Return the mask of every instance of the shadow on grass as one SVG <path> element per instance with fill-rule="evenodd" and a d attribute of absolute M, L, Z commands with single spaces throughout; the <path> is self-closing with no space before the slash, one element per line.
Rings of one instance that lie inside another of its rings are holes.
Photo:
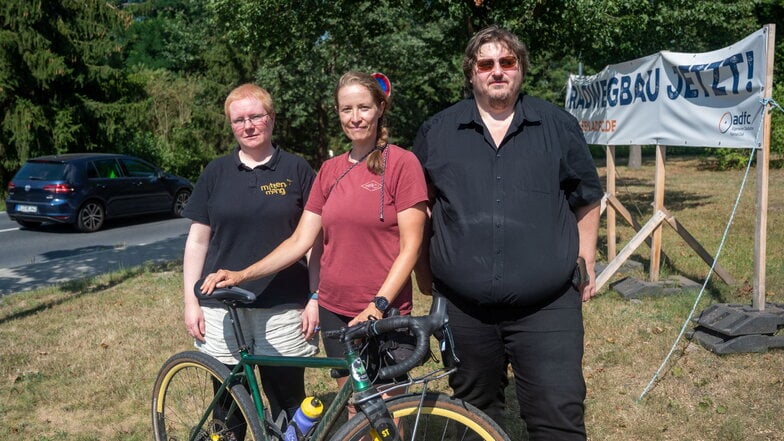
<path fill-rule="evenodd" d="M 89 280 L 100 275 L 135 268 L 148 262 L 164 262 L 181 260 L 186 234 L 149 244 L 125 247 L 84 247 L 77 250 L 71 250 L 47 257 L 58 257 L 52 260 L 6 269 L 0 269 L 0 297 L 53 285 L 59 285 L 70 291 L 69 286 L 79 286 L 79 280 Z"/>
<path fill-rule="evenodd" d="M 653 211 L 653 195 L 652 191 L 637 191 L 626 188 L 621 188 L 616 195 L 617 198 L 623 205 L 633 216 L 637 216 L 637 220 L 641 225 L 648 221 L 640 216 L 648 217 L 652 215 Z M 709 199 L 705 198 L 705 195 L 693 192 L 679 191 L 667 191 L 664 203 L 665 208 L 671 213 L 675 213 L 686 210 L 697 208 L 708 204 Z"/>
<path fill-rule="evenodd" d="M 69 302 L 84 296 L 101 292 L 143 273 L 166 272 L 178 265 L 178 262 L 149 262 L 136 267 L 116 272 L 106 276 L 95 276 L 78 279 L 62 283 L 57 289 L 65 295 L 58 298 L 35 305 L 27 309 L 21 310 L 0 318 L 0 325 L 14 320 L 21 319 Z"/>

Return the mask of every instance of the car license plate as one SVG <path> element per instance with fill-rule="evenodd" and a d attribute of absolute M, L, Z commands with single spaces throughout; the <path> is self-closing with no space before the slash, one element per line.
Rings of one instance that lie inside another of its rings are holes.
<path fill-rule="evenodd" d="M 37 213 L 37 206 L 31 205 L 17 205 L 17 211 L 23 213 Z"/>

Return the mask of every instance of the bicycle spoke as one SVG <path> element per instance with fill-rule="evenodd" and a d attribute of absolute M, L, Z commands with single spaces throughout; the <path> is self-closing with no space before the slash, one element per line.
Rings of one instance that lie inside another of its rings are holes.
<path fill-rule="evenodd" d="M 508 437 L 498 425 L 476 408 L 441 394 L 428 394 L 420 410 L 420 397 L 415 395 L 400 397 L 387 402 L 390 412 L 397 422 L 402 441 L 472 441 L 476 440 L 493 441 L 508 441 Z M 347 441 L 356 441 L 372 439 L 368 436 L 372 429 L 367 418 L 362 415 L 357 418 L 352 418 L 335 436 L 334 440 Z"/>
<path fill-rule="evenodd" d="M 153 392 L 153 422 L 156 441 L 186 440 L 207 441 L 236 441 L 246 439 L 260 439 L 261 428 L 257 420 L 248 421 L 248 416 L 255 416 L 255 411 L 252 401 L 242 385 L 236 384 L 222 391 L 220 396 L 215 398 L 225 377 L 229 376 L 228 370 L 220 363 L 204 354 L 189 352 L 176 355 L 165 364 L 160 373 Z M 208 413 L 214 398 L 216 406 Z"/>

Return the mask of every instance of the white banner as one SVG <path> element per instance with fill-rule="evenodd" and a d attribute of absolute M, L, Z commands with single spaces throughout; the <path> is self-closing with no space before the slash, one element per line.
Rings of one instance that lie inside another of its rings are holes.
<path fill-rule="evenodd" d="M 570 75 L 567 87 L 565 109 L 578 119 L 589 144 L 606 145 L 661 145 L 707 147 L 760 148 L 761 139 L 757 139 L 764 114 L 763 96 L 766 72 L 767 28 L 763 28 L 731 46 L 711 52 L 695 54 L 668 52 L 664 51 L 636 60 L 608 66 L 598 74 L 591 76 Z"/>

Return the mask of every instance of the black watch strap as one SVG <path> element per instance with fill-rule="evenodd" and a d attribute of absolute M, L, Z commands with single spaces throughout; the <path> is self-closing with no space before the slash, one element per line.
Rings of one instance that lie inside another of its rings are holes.
<path fill-rule="evenodd" d="M 379 311 L 384 312 L 389 308 L 389 301 L 385 298 L 380 296 L 376 296 L 375 298 L 374 296 L 373 302 L 375 306 Z"/>

